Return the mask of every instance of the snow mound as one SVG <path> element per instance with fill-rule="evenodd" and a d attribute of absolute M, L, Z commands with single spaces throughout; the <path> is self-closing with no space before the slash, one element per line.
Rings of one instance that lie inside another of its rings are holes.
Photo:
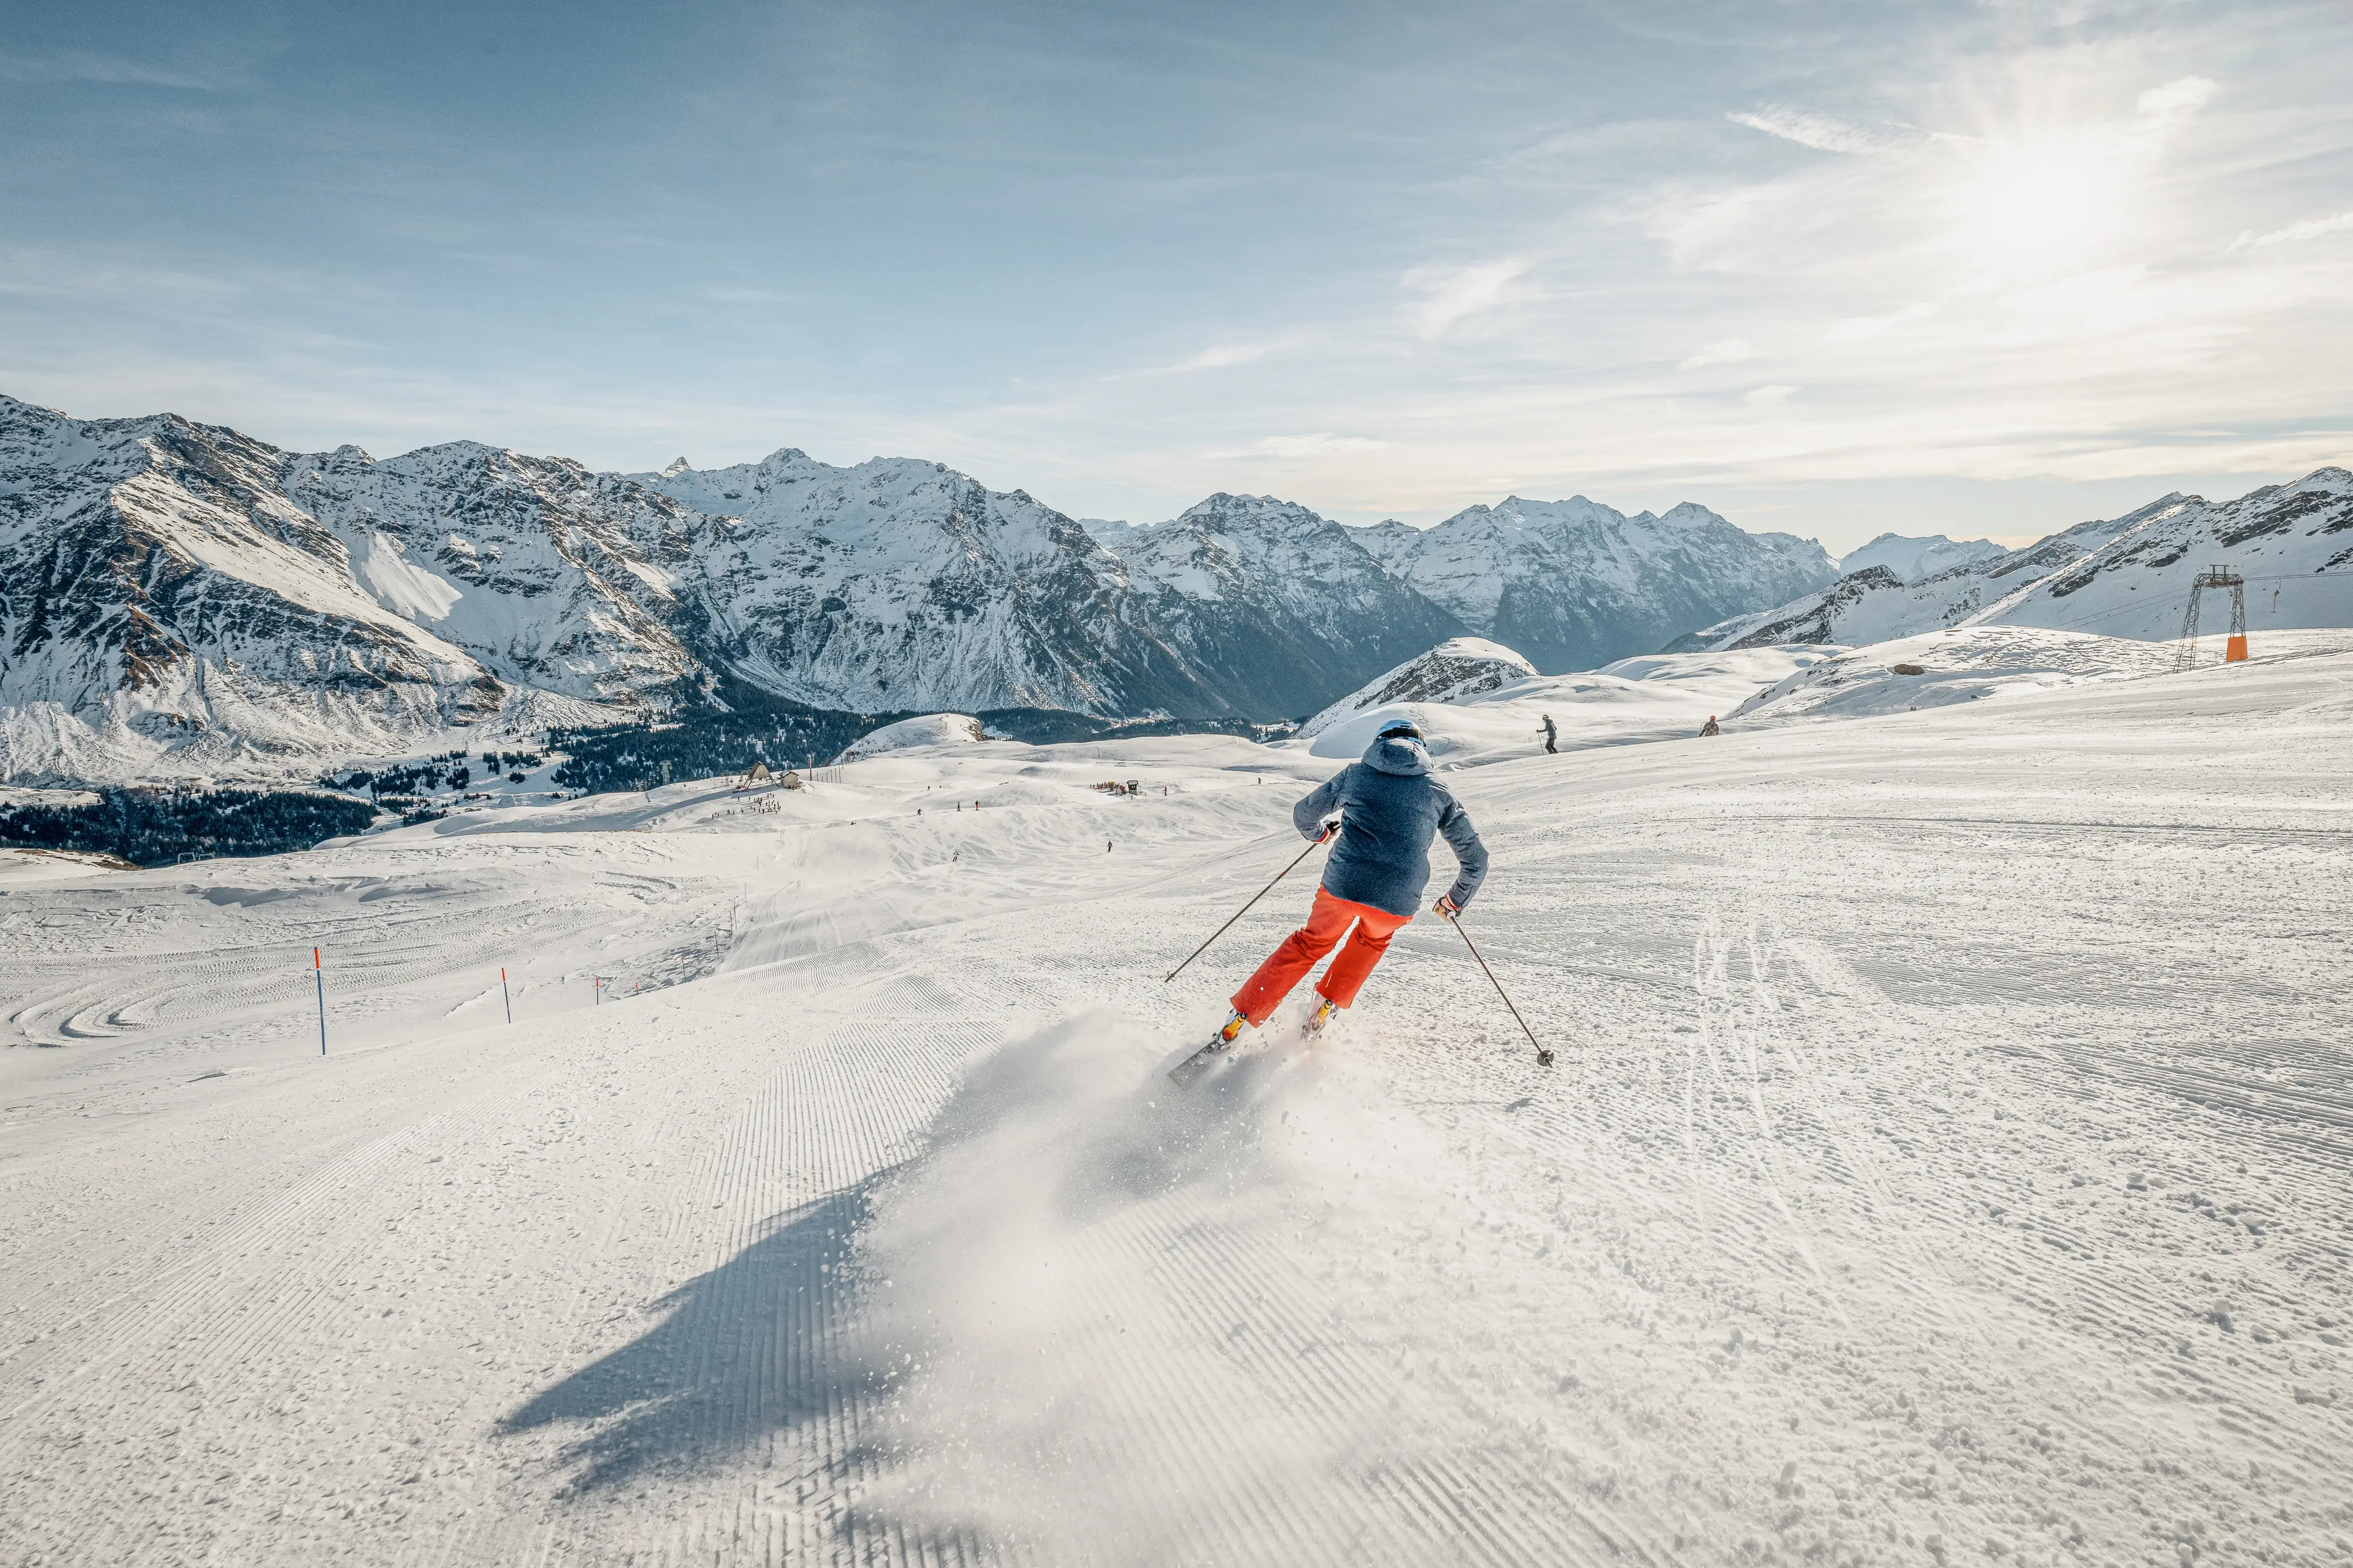
<path fill-rule="evenodd" d="M 972 716 L 955 713 L 938 713 L 912 718 L 881 727 L 852 743 L 837 760 L 847 763 L 910 748 L 976 743 L 986 739 L 981 722 Z"/>
<path fill-rule="evenodd" d="M 1536 676 L 1535 667 L 1519 654 L 1501 644 L 1476 637 L 1457 637 L 1441 644 L 1398 666 L 1312 717 L 1302 728 L 1299 735 L 1309 740 L 1370 710 L 1385 705 L 1409 702 L 1451 703 L 1493 692 L 1509 684 Z"/>

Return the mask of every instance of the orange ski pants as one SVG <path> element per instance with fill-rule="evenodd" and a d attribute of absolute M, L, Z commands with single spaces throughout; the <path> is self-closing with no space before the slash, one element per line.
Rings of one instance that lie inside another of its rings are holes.
<path fill-rule="evenodd" d="M 1261 1026 L 1303 975 L 1346 934 L 1349 938 L 1315 988 L 1319 994 L 1343 1007 L 1350 1005 L 1366 979 L 1388 950 L 1392 935 L 1413 919 L 1336 897 L 1319 887 L 1307 923 L 1286 938 L 1233 997 L 1230 1005 L 1255 1026 Z"/>

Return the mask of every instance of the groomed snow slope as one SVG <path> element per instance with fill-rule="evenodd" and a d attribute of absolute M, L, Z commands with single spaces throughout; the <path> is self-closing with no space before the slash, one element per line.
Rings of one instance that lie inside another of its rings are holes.
<path fill-rule="evenodd" d="M 2345 1560 L 2353 1128 L 2343 935 L 2353 857 L 2353 653 L 2341 651 L 1879 716 L 1541 755 L 1533 738 L 1449 775 L 1496 854 L 1471 928 L 1561 1065 L 1543 1073 L 1451 931 L 1414 923 L 1335 1037 L 1309 1052 L 1282 1037 L 1183 1095 L 1159 1075 L 1306 902 L 1305 867 L 1172 986 L 1159 976 L 1293 852 L 1289 801 L 1334 762 L 1216 737 L 887 755 L 809 791 L 734 797 L 722 783 L 467 816 L 307 854 L 11 889 L 1 897 L 0 1208 L 0 1560 L 11 1563 L 2317 1563 Z M 317 1054 L 311 945 L 326 951 L 331 1054 Z"/>

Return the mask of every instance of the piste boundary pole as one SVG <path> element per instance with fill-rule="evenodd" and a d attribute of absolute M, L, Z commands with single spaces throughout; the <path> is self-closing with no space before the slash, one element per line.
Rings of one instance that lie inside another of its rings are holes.
<path fill-rule="evenodd" d="M 1164 985 L 1170 982 L 1211 945 L 1261 899 L 1308 857 L 1317 846 L 1326 841 L 1330 835 L 1326 833 L 1310 843 L 1304 850 L 1263 887 L 1215 932 L 1164 978 Z"/>
<path fill-rule="evenodd" d="M 323 984 L 322 965 L 320 948 L 314 946 L 314 980 L 316 984 L 320 1026 L 321 1052 L 322 1056 L 327 1055 L 327 1038 L 323 1003 Z"/>
<path fill-rule="evenodd" d="M 511 997 L 508 988 L 506 969 L 502 966 L 501 970 L 502 1002 L 505 1007 L 506 1022 L 511 1026 L 512 1021 Z"/>
<path fill-rule="evenodd" d="M 1554 1053 L 1538 1042 L 1516 1007 L 1487 965 L 1462 925 L 1458 915 L 1448 919 L 1462 937 L 1472 954 L 1535 1049 L 1537 1065 L 1546 1067 L 1553 1065 Z"/>

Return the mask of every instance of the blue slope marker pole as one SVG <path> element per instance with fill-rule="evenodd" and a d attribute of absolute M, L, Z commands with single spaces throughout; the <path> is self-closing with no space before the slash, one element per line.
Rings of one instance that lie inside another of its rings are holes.
<path fill-rule="evenodd" d="M 505 1005 L 507 1023 L 511 1026 L 512 1021 L 511 997 L 508 991 L 506 972 L 503 965 L 501 970 L 502 1000 Z"/>
<path fill-rule="evenodd" d="M 320 1022 L 321 1052 L 322 1056 L 327 1054 L 326 1023 L 324 1015 L 322 966 L 319 949 L 314 946 L 314 979 L 316 983 Z"/>

